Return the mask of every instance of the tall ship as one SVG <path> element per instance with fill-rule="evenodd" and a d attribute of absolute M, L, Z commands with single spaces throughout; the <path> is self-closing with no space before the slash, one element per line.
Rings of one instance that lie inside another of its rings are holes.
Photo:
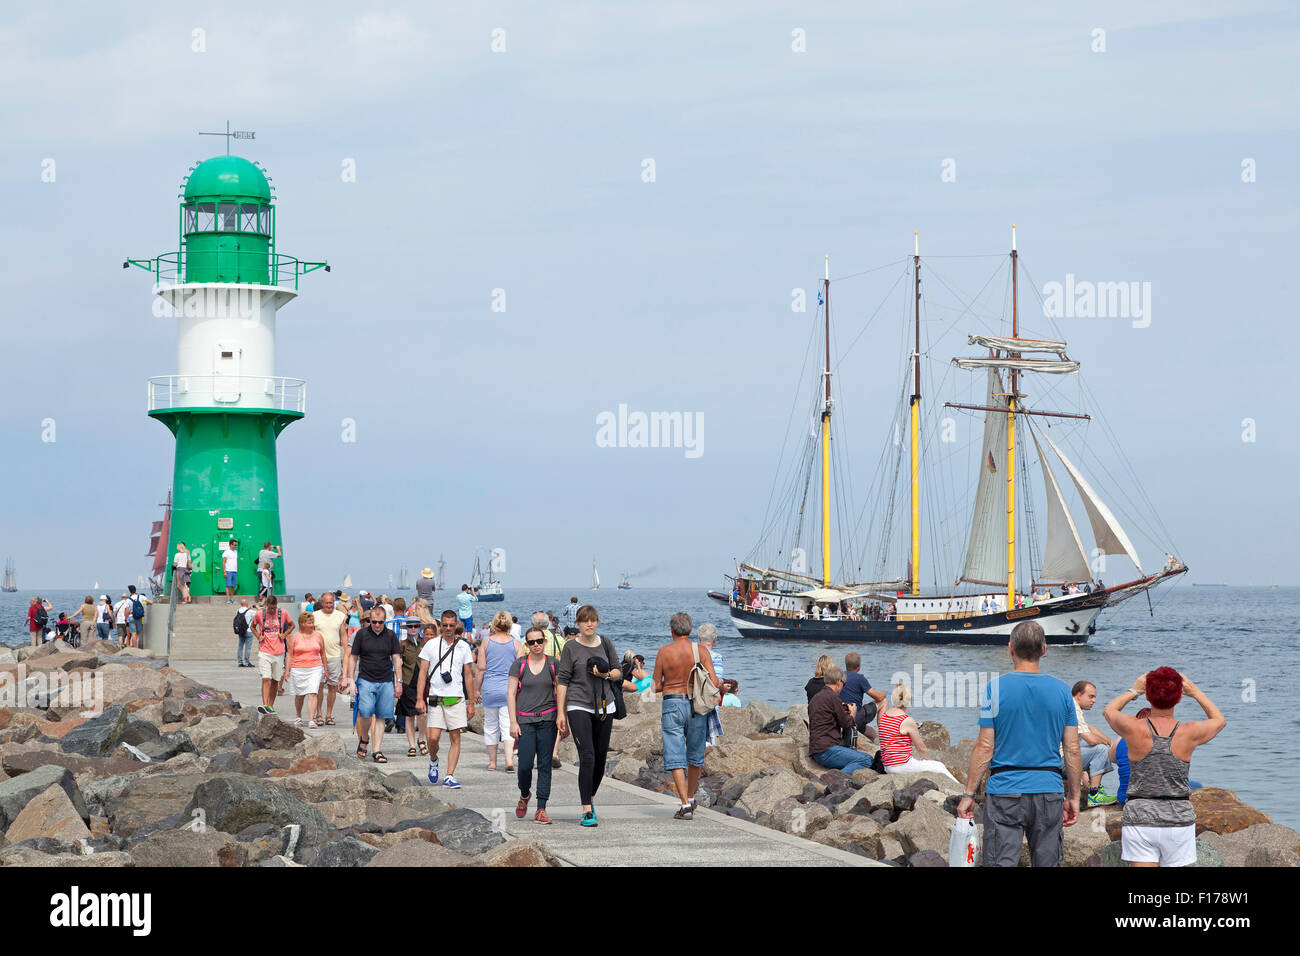
<path fill-rule="evenodd" d="M 440 555 L 435 578 L 435 586 L 436 590 L 446 590 L 446 562 L 442 554 Z"/>
<path fill-rule="evenodd" d="M 7 592 L 17 592 L 16 577 L 16 573 L 12 557 L 8 557 L 6 561 L 3 574 L 3 581 L 0 585 L 0 591 Z"/>
<path fill-rule="evenodd" d="M 478 552 L 476 551 L 474 566 L 470 581 L 471 588 L 477 588 L 479 601 L 498 602 L 504 600 L 503 586 L 499 578 L 495 578 L 493 566 L 495 562 L 495 557 L 490 557 L 485 567 Z"/>
<path fill-rule="evenodd" d="M 592 584 L 589 589 L 593 591 L 599 590 L 600 584 L 600 580 L 596 564 L 596 559 L 593 557 L 593 575 Z"/>
<path fill-rule="evenodd" d="M 399 571 L 396 590 L 401 591 L 408 591 L 412 589 L 409 582 L 409 575 L 407 567 L 404 564 Z"/>
<path fill-rule="evenodd" d="M 163 596 L 170 562 L 170 536 L 172 504 L 172 496 L 170 488 L 166 500 L 160 506 L 164 509 L 162 520 L 153 522 L 151 526 L 149 549 L 146 556 L 153 558 L 148 583 L 152 596 L 156 599 Z M 139 583 L 143 585 L 143 579 Z"/>
<path fill-rule="evenodd" d="M 960 295 L 941 276 L 951 321 L 922 306 L 919 241 L 890 293 L 906 277 L 906 328 L 895 409 L 866 502 L 855 514 L 846 462 L 833 456 L 833 447 L 849 447 L 843 433 L 832 444 L 833 378 L 829 256 L 819 298 L 821 354 L 808 433 L 786 475 L 778 475 L 759 543 L 711 599 L 726 602 L 734 625 L 742 637 L 915 644 L 1004 645 L 1017 622 L 1036 620 L 1051 645 L 1086 644 L 1102 611 L 1147 593 L 1188 569 L 1156 535 L 1167 537 L 1139 481 L 1090 402 L 1075 411 L 1053 407 L 1068 396 L 1059 383 L 1080 372 L 1061 335 L 1043 339 L 1022 334 L 1018 304 L 1019 261 L 1013 225 L 1009 262 L 1001 261 L 984 289 L 1005 269 L 1011 286 L 995 309 L 986 309 L 979 295 L 954 307 L 947 302 Z M 1125 519 L 1154 539 L 1164 555 L 1159 571 L 1147 571 L 1126 529 L 1077 463 L 1086 458 L 1092 471 L 1121 476 L 1110 490 L 1141 516 Z M 943 387 L 974 392 L 966 401 L 937 403 L 927 419 L 922 406 L 923 363 L 942 353 L 941 337 L 959 330 L 979 354 L 950 356 L 934 373 Z M 964 448 L 955 436 L 957 415 L 970 415 L 972 437 Z M 1095 547 L 1086 551 L 1075 510 L 1084 512 Z M 1119 463 L 1102 457 L 1097 445 L 1110 440 Z M 833 527 L 840 537 L 839 568 L 833 567 Z M 1080 382 L 1079 399 L 1093 397 Z"/>

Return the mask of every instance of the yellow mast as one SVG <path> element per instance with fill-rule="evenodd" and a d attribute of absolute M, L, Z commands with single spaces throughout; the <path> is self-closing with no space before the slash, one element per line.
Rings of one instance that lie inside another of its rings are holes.
<path fill-rule="evenodd" d="M 919 237 L 914 231 L 914 266 L 916 307 L 915 318 L 915 349 L 913 356 L 915 371 L 915 387 L 911 399 L 911 555 L 910 591 L 914 595 L 919 595 L 920 531 L 919 484 L 919 409 L 920 405 L 919 334 L 920 285 L 919 272 Z"/>
<path fill-rule="evenodd" d="M 1011 386 L 1008 400 L 1007 423 L 1007 538 L 1008 556 L 1007 611 L 1015 607 L 1015 418 L 1017 391 L 1017 371 L 1012 367 L 1009 375 Z M 1013 223 L 1012 228 L 1012 248 L 1011 253 L 1013 288 L 1013 313 L 1012 338 L 1018 338 L 1017 287 L 1017 254 L 1015 240 L 1015 227 Z M 1011 357 L 1018 357 L 1020 353 L 1011 353 Z"/>
<path fill-rule="evenodd" d="M 823 550 L 823 585 L 829 588 L 831 581 L 831 555 L 829 531 L 830 523 L 830 418 L 831 412 L 829 322 L 829 255 L 826 255 L 824 289 L 826 361 L 824 374 L 825 384 L 825 400 L 821 418 L 822 430 L 822 490 L 823 512 L 822 538 Z"/>

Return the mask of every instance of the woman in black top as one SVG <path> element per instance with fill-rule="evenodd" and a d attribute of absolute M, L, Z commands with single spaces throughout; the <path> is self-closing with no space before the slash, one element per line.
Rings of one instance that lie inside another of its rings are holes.
<path fill-rule="evenodd" d="M 599 618 L 594 606 L 585 605 L 577 611 L 578 635 L 565 644 L 557 671 L 558 730 L 562 736 L 571 730 L 579 753 L 579 788 L 583 812 L 581 826 L 597 827 L 597 820 L 592 801 L 603 777 L 614 717 L 615 704 L 610 681 L 620 681 L 622 677 L 615 649 L 610 641 L 596 634 Z"/>
<path fill-rule="evenodd" d="M 807 696 L 807 700 L 810 704 L 812 700 L 825 686 L 824 675 L 827 667 L 834 665 L 833 659 L 827 655 L 822 655 L 817 662 L 815 674 L 806 684 L 804 688 Z"/>

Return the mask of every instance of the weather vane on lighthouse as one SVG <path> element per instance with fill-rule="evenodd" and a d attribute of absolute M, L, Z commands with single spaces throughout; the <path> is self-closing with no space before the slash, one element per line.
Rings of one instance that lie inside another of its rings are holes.
<path fill-rule="evenodd" d="M 255 139 L 255 132 L 251 131 L 231 130 L 229 121 L 226 122 L 226 132 L 199 132 L 200 135 L 225 136 L 226 140 L 227 155 L 230 155 L 230 139 L 246 139 L 250 140 Z"/>

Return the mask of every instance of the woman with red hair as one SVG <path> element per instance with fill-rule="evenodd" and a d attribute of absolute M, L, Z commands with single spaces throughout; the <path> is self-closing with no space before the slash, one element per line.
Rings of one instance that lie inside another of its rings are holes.
<path fill-rule="evenodd" d="M 1190 802 L 1189 770 L 1192 753 L 1200 745 L 1210 742 L 1227 724 L 1220 710 L 1192 681 L 1166 665 L 1139 677 L 1133 687 L 1108 704 L 1102 715 L 1126 743 L 1130 765 L 1129 786 L 1121 820 L 1122 859 L 1137 867 L 1190 865 L 1196 861 L 1195 811 Z M 1182 722 L 1173 719 L 1173 709 L 1186 693 L 1205 711 L 1206 720 Z M 1120 708 L 1145 694 L 1152 709 L 1144 721 L 1122 714 Z"/>

